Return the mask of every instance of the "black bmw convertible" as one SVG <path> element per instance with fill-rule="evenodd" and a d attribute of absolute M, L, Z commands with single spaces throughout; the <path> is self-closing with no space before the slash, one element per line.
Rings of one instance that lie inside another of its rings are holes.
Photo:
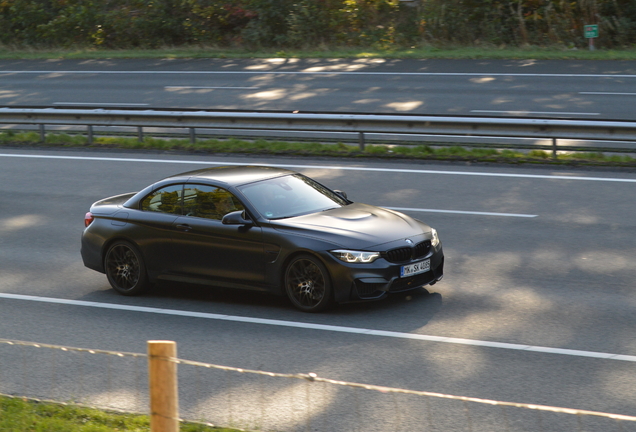
<path fill-rule="evenodd" d="M 301 174 L 288 170 L 263 166 L 207 168 L 175 175 L 157 182 L 138 192 L 114 196 L 95 202 L 86 215 L 81 245 L 81 253 L 85 266 L 106 274 L 111 287 L 123 295 L 138 295 L 158 280 L 177 281 L 213 286 L 265 291 L 288 296 L 292 303 L 301 310 L 311 312 L 323 310 L 331 303 L 379 299 L 391 293 L 409 291 L 442 280 L 444 259 L 441 242 L 435 229 L 416 219 L 395 211 L 350 201 L 344 192 L 332 190 Z"/>

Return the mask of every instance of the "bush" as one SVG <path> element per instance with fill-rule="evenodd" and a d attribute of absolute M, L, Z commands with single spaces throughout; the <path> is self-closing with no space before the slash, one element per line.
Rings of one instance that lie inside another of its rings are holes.
<path fill-rule="evenodd" d="M 187 44 L 228 45 L 248 47 L 276 47 L 365 46 L 388 49 L 419 44 L 436 44 L 537 45 L 586 46 L 583 29 L 584 24 L 599 24 L 600 37 L 596 44 L 601 47 L 621 47 L 636 44 L 636 2 L 632 0 L 576 0 L 568 1 L 536 0 L 420 0 L 417 7 L 407 6 L 398 0 L 0 0 L 0 43 L 15 46 L 91 46 L 113 48 L 172 46 Z"/>

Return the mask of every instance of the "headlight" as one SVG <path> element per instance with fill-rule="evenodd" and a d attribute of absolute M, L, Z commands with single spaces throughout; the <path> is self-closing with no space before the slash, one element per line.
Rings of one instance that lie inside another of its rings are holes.
<path fill-rule="evenodd" d="M 440 242 L 437 231 L 433 228 L 431 228 L 431 232 L 432 236 L 431 243 L 433 247 L 437 247 L 438 246 Z"/>
<path fill-rule="evenodd" d="M 334 256 L 342 261 L 349 263 L 370 263 L 374 261 L 381 256 L 379 252 L 356 251 L 346 250 L 333 250 L 335 251 L 330 251 Z"/>

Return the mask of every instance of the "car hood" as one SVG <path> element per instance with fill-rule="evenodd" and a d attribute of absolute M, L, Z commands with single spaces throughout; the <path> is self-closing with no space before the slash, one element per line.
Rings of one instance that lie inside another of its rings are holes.
<path fill-rule="evenodd" d="M 399 212 L 360 203 L 354 203 L 347 206 L 316 213 L 285 219 L 271 221 L 275 229 L 317 238 L 342 246 L 354 248 L 370 248 L 406 238 L 414 239 L 422 234 L 430 231 L 430 227 L 423 223 Z"/>

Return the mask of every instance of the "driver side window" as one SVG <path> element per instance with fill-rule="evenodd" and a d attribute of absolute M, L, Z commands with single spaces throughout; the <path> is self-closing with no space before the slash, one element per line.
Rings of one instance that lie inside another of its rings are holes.
<path fill-rule="evenodd" d="M 184 215 L 216 220 L 221 220 L 225 214 L 239 210 L 244 210 L 243 206 L 237 198 L 225 189 L 204 185 L 186 185 L 184 189 Z"/>

